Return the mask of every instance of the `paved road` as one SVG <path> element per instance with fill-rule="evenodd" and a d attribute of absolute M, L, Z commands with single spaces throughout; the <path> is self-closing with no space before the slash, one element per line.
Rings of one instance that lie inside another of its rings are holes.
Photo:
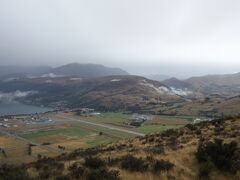
<path fill-rule="evenodd" d="M 112 130 L 123 132 L 136 135 L 139 136 L 145 136 L 145 134 L 129 130 L 120 128 L 118 127 L 116 127 L 104 124 L 94 123 L 96 122 L 91 122 L 83 120 L 78 119 L 76 118 L 72 118 L 67 116 L 61 115 L 56 115 L 56 117 L 62 118 L 74 121 L 76 121 L 86 124 L 88 124 L 100 127 L 106 128 Z"/>

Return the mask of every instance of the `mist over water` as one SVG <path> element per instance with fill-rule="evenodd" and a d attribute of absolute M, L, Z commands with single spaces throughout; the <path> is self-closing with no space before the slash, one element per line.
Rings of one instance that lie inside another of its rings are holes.
<path fill-rule="evenodd" d="M 51 108 L 41 107 L 32 105 L 28 105 L 20 103 L 18 100 L 20 98 L 24 98 L 30 95 L 37 93 L 36 91 L 23 91 L 15 90 L 17 91 L 5 93 L 1 92 L 0 93 L 0 116 L 5 115 L 10 115 L 25 114 L 29 114 L 46 112 L 52 110 Z"/>
<path fill-rule="evenodd" d="M 21 91 L 17 90 L 14 92 L 10 92 L 6 93 L 0 92 L 0 103 L 9 104 L 10 104 L 16 101 L 16 99 L 21 98 L 23 98 L 29 95 L 31 95 L 37 93 L 36 91 Z"/>

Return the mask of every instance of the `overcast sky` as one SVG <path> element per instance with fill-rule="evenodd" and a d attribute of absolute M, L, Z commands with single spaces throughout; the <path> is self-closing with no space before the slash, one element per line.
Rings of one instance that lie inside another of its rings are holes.
<path fill-rule="evenodd" d="M 164 74 L 184 77 L 194 75 L 235 72 L 240 71 L 240 0 L 234 0 L 115 0 L 0 0 L 0 65 L 18 64 L 43 65 L 51 65 L 55 66 L 70 62 L 95 63 L 124 68 L 131 73 L 140 74 Z"/>

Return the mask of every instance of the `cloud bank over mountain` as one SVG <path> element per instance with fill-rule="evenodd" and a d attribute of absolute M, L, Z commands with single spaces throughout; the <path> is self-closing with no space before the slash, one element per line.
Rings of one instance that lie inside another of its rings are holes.
<path fill-rule="evenodd" d="M 63 1 L 55 0 L 49 1 L 45 0 L 39 1 L 25 1 L 13 0 L 13 1 L 0 1 L 0 64 L 51 65 L 57 66 L 73 62 L 101 64 L 113 67 L 119 67 L 135 74 L 144 73 L 157 73 L 166 74 L 166 67 L 171 71 L 167 74 L 172 75 L 176 70 L 175 76 L 181 74 L 185 73 L 184 76 L 195 75 L 202 75 L 208 73 L 232 73 L 239 70 L 240 46 L 240 21 L 239 23 L 240 13 L 239 8 L 240 2 L 235 0 L 226 2 L 225 0 L 199 1 L 191 0 L 175 1 L 138 0 L 126 1 L 128 0 L 116 1 L 107 0 L 99 1 L 95 0 L 85 1 Z M 186 69 L 190 73 L 186 73 Z"/>

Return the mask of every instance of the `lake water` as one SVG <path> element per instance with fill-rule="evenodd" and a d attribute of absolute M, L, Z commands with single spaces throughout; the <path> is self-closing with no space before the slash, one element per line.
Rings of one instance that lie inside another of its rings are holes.
<path fill-rule="evenodd" d="M 7 103 L 0 102 L 0 116 L 5 115 L 11 115 L 26 114 L 41 113 L 49 111 L 53 110 L 49 108 L 35 106 L 22 104 L 20 103 L 15 102 Z"/>

